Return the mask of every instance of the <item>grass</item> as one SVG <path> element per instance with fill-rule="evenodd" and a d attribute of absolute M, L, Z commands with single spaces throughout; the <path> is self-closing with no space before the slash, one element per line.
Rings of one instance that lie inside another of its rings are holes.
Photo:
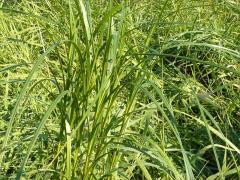
<path fill-rule="evenodd" d="M 240 60 L 239 1 L 224 0 L 220 1 L 170 1 L 146 0 L 140 1 L 66 0 L 56 1 L 46 0 L 32 1 L 19 0 L 15 1 L 1 1 L 0 6 L 0 93 L 1 100 L 0 107 L 0 179 L 149 179 L 240 179 L 240 143 L 239 134 L 240 128 L 238 120 L 240 116 Z"/>

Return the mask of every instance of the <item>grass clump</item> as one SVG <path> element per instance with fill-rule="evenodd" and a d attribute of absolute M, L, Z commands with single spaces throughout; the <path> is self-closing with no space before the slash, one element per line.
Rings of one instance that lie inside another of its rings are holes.
<path fill-rule="evenodd" d="M 87 1 L 83 0 L 41 1 L 26 1 L 3 1 L 0 5 L 0 52 L 0 95 L 2 100 L 0 106 L 0 168 L 0 178 L 35 179 L 164 179 L 238 179 L 240 175 L 239 162 L 239 130 L 240 104 L 239 37 L 239 3 L 234 1 L 160 1 L 155 0 L 141 1 Z"/>

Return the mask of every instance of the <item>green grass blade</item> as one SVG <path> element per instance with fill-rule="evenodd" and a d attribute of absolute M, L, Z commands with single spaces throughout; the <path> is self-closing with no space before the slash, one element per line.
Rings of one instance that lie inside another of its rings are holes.
<path fill-rule="evenodd" d="M 20 179 L 24 171 L 24 168 L 30 155 L 36 141 L 37 141 L 38 137 L 42 130 L 42 129 L 47 121 L 49 116 L 50 116 L 52 112 L 56 107 L 57 105 L 61 100 L 68 92 L 69 91 L 63 91 L 62 93 L 57 96 L 57 97 L 52 103 L 43 117 L 35 133 L 34 132 L 34 137 L 32 139 L 28 148 L 27 153 L 21 164 L 21 166 L 17 174 L 16 179 Z"/>

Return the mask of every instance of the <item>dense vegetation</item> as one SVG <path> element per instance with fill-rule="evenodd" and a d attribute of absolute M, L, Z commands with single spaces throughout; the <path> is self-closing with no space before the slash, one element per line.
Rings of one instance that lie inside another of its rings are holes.
<path fill-rule="evenodd" d="M 0 179 L 107 179 L 212 179 L 240 179 L 240 24 L 240 2 L 235 0 L 123 0 L 3 0 L 0 4 L 0 165 Z"/>

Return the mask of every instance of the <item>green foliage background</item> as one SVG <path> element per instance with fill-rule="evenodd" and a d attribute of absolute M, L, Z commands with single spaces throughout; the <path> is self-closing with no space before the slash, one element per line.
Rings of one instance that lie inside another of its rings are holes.
<path fill-rule="evenodd" d="M 240 179 L 240 135 L 240 48 L 240 0 L 161 0 L 122 0 L 33 0 L 2 0 L 0 4 L 0 169 L 0 179 L 139 179 Z"/>

